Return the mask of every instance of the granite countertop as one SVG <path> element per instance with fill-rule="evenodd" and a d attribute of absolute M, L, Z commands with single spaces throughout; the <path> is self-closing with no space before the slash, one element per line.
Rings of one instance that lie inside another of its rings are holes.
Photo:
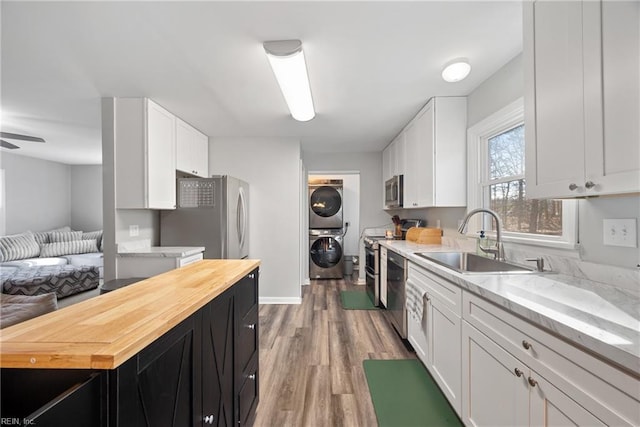
<path fill-rule="evenodd" d="M 550 273 L 532 274 L 463 274 L 429 261 L 414 254 L 420 252 L 460 251 L 458 249 L 441 245 L 423 245 L 405 241 L 381 240 L 381 245 L 400 254 L 412 262 L 423 267 L 461 287 L 486 299 L 529 321 L 593 352 L 633 372 L 640 372 L 640 295 L 636 292 L 606 284 L 561 274 Z"/>
<path fill-rule="evenodd" d="M 198 254 L 204 251 L 206 247 L 179 247 L 160 246 L 156 247 L 149 247 L 130 249 L 125 249 L 117 253 L 119 257 L 167 257 L 180 258 Z"/>

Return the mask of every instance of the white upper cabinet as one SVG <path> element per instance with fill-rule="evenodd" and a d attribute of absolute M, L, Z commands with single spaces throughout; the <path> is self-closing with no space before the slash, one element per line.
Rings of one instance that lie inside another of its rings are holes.
<path fill-rule="evenodd" d="M 116 208 L 127 209 L 174 209 L 176 193 L 176 131 L 176 116 L 147 98 L 115 98 L 115 164 L 117 169 L 115 186 L 116 190 Z"/>
<path fill-rule="evenodd" d="M 384 188 L 384 183 L 392 176 L 391 173 L 392 168 L 391 165 L 391 144 L 383 150 L 382 157 L 382 178 L 383 190 Z"/>
<path fill-rule="evenodd" d="M 382 170 L 383 208 L 385 208 L 384 204 L 385 196 L 385 185 L 386 181 L 397 175 L 404 175 L 406 167 L 405 165 L 406 149 L 405 135 L 403 132 L 396 137 L 383 151 L 382 160 Z"/>
<path fill-rule="evenodd" d="M 524 18 L 526 168 L 527 196 L 534 198 L 575 197 L 636 192 L 640 190 L 640 2 L 632 1 L 601 2 L 595 1 L 523 2 Z"/>
<path fill-rule="evenodd" d="M 583 5 L 584 27 L 590 29 L 585 35 L 585 86 L 593 88 L 585 91 L 586 143 L 586 180 L 597 184 L 593 190 L 599 193 L 624 193 L 640 191 L 640 1 L 593 2 L 587 1 Z"/>
<path fill-rule="evenodd" d="M 400 133 L 383 151 L 383 183 L 394 176 L 399 175 L 403 175 L 405 172 L 405 137 L 404 133 Z"/>
<path fill-rule="evenodd" d="M 176 122 L 176 170 L 201 177 L 208 177 L 208 137 L 184 121 L 178 118 Z"/>
<path fill-rule="evenodd" d="M 420 112 L 418 115 L 405 129 L 407 144 L 406 143 L 407 151 L 412 154 L 407 157 L 407 173 L 404 180 L 404 207 L 411 208 L 409 207 L 429 206 L 429 201 L 433 200 L 433 150 L 429 148 L 433 146 L 433 136 L 429 131 L 433 126 L 433 103 L 429 102 L 426 109 Z"/>
<path fill-rule="evenodd" d="M 412 121 L 407 126 L 403 132 L 406 137 L 406 160 L 404 178 L 404 208 L 410 208 L 466 206 L 466 97 L 438 97 L 431 99 Z"/>

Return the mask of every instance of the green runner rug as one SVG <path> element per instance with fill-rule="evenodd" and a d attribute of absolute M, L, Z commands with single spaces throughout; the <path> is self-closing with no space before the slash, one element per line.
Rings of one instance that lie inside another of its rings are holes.
<path fill-rule="evenodd" d="M 341 297 L 342 307 L 347 310 L 374 310 L 379 309 L 374 306 L 371 300 L 368 295 L 365 291 L 341 291 Z"/>
<path fill-rule="evenodd" d="M 456 414 L 426 369 L 419 360 L 364 360 L 363 365 L 379 426 L 384 427 L 463 426 Z"/>

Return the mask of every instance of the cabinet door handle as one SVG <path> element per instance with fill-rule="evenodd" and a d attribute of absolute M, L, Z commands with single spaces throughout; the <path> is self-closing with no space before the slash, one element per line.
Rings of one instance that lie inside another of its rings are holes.
<path fill-rule="evenodd" d="M 254 380 L 256 379 L 256 375 L 254 374 L 250 374 L 248 377 L 249 379 Z"/>
<path fill-rule="evenodd" d="M 574 183 L 570 183 L 568 187 L 570 191 L 574 191 L 579 187 Z"/>
<path fill-rule="evenodd" d="M 204 417 L 204 422 L 208 424 L 213 424 L 214 422 L 214 415 L 209 415 Z"/>
<path fill-rule="evenodd" d="M 247 276 L 251 279 L 254 279 L 255 277 L 256 276 L 252 273 Z"/>
<path fill-rule="evenodd" d="M 255 323 L 253 324 L 248 324 L 244 326 L 247 328 L 253 330 L 255 330 L 255 325 L 256 327 Z"/>
<path fill-rule="evenodd" d="M 591 181 L 587 181 L 585 184 L 585 186 L 587 189 L 591 189 L 595 187 L 596 185 L 595 183 Z"/>
<path fill-rule="evenodd" d="M 427 319 L 428 308 L 428 304 L 430 300 L 430 299 L 427 293 L 424 293 L 422 298 L 423 302 L 423 308 L 422 319 L 423 321 Z"/>
<path fill-rule="evenodd" d="M 521 370 L 516 367 L 514 370 L 515 373 L 517 377 L 522 377 L 523 373 Z"/>
<path fill-rule="evenodd" d="M 531 349 L 531 345 L 528 341 L 524 340 L 522 342 L 522 346 L 526 349 L 528 350 Z"/>
<path fill-rule="evenodd" d="M 531 377 L 528 377 L 528 382 L 532 388 L 533 387 L 534 387 L 538 384 L 536 380 Z"/>

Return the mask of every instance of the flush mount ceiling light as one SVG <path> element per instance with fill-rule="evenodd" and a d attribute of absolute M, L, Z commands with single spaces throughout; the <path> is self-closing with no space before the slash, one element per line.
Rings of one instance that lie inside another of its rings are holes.
<path fill-rule="evenodd" d="M 462 80 L 468 76 L 470 72 L 471 68 L 470 64 L 466 58 L 458 58 L 452 61 L 451 61 L 444 66 L 442 73 L 442 78 L 447 82 L 457 82 Z"/>
<path fill-rule="evenodd" d="M 315 114 L 304 55 L 302 48 L 302 44 L 300 40 L 284 40 L 282 41 L 272 41 L 264 42 L 263 46 L 271 66 L 292 116 L 295 120 L 302 121 L 308 121 L 314 118 Z"/>

